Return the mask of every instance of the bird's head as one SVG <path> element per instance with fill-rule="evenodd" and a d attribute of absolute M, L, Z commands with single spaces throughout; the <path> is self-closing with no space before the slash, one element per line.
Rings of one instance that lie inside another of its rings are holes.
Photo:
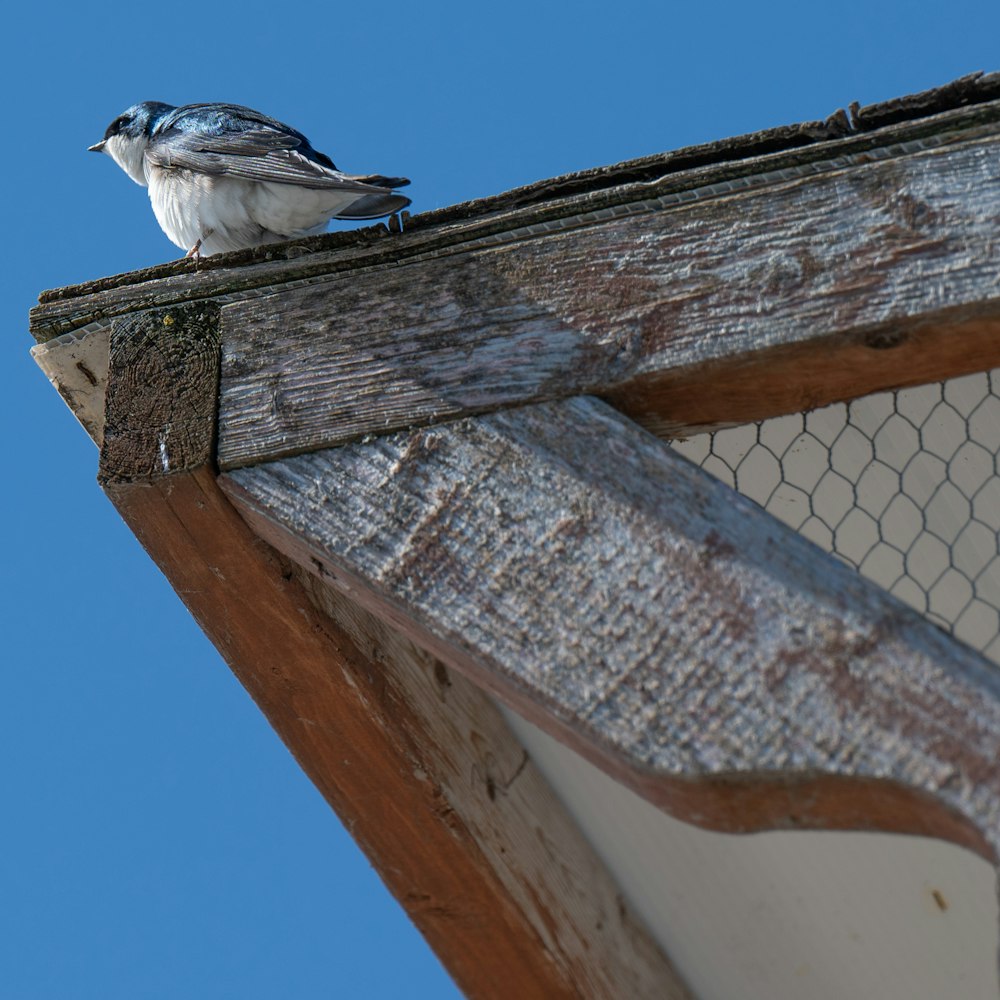
<path fill-rule="evenodd" d="M 143 163 L 143 155 L 154 130 L 159 123 L 175 107 L 161 102 L 142 102 L 129 108 L 110 123 L 101 141 L 89 147 L 89 151 L 106 153 L 137 183 L 143 186 L 147 183 Z"/>

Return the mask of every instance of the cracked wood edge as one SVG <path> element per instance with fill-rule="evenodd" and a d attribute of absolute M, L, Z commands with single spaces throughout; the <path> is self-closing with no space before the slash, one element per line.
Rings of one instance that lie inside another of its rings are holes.
<path fill-rule="evenodd" d="M 377 433 L 583 393 L 599 395 L 658 435 L 679 436 L 717 425 L 745 423 L 904 385 L 923 383 L 1000 366 L 1000 169 L 1000 133 L 985 138 L 863 164 L 750 191 L 706 199 L 404 267 L 383 268 L 224 307 L 219 462 L 224 469 L 332 446 Z"/>
<path fill-rule="evenodd" d="M 112 331 L 107 428 L 100 473 L 104 490 L 304 770 L 340 817 L 462 990 L 472 998 L 651 996 L 685 999 L 689 994 L 653 940 L 628 910 L 612 879 L 487 696 L 345 598 L 308 579 L 252 534 L 219 489 L 208 456 L 218 350 L 211 317 L 197 305 L 129 318 Z M 171 428 L 171 462 L 162 464 L 163 428 Z"/>
<path fill-rule="evenodd" d="M 866 829 L 930 835 L 953 841 L 997 863 L 1000 820 L 1000 676 L 995 667 L 599 402 L 585 398 L 500 413 L 240 469 L 219 480 L 255 531 L 297 562 L 345 592 L 674 816 L 703 826 L 737 832 L 774 828 Z"/>

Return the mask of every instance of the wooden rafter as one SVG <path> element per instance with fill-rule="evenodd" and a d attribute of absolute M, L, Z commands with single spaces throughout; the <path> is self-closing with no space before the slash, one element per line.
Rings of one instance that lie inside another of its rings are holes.
<path fill-rule="evenodd" d="M 219 489 L 212 462 L 219 346 L 214 307 L 197 305 L 164 313 L 146 312 L 120 321 L 113 337 L 100 477 L 106 493 L 314 783 L 332 805 L 465 993 L 470 996 L 581 997 L 659 996 L 681 1000 L 688 994 L 654 942 L 630 914 L 608 873 L 510 732 L 490 698 L 351 601 L 308 580 L 251 532 Z"/>
<path fill-rule="evenodd" d="M 645 796 L 683 819 L 729 831 L 781 828 L 872 829 L 940 836 L 1000 860 L 1000 676 L 995 668 L 889 596 L 596 400 L 579 398 L 247 467 L 222 476 L 222 487 L 261 537 L 356 599 Z"/>

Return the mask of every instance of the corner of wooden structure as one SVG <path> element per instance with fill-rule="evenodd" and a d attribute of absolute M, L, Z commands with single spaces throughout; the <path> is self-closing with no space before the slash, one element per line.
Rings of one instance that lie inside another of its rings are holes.
<path fill-rule="evenodd" d="M 340 817 L 459 986 L 469 997 L 582 997 L 659 996 L 681 1000 L 689 995 L 667 959 L 623 903 L 615 884 L 487 696 L 338 594 L 318 588 L 252 532 L 218 487 L 213 454 L 218 388 L 219 341 L 216 310 L 197 305 L 138 313 L 116 321 L 112 331 L 100 478 L 104 490 L 301 766 Z"/>

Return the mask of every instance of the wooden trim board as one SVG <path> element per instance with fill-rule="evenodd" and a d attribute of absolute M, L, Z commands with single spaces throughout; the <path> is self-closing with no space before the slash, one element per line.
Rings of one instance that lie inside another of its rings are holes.
<path fill-rule="evenodd" d="M 225 469 L 336 445 L 371 434 L 584 393 L 599 395 L 653 432 L 668 437 L 795 412 L 889 388 L 922 383 L 1000 366 L 1000 301 L 995 284 L 1000 258 L 995 222 L 1000 126 L 987 135 L 872 162 L 865 157 L 823 174 L 613 217 L 442 258 L 374 269 L 224 307 L 219 463 Z"/>

